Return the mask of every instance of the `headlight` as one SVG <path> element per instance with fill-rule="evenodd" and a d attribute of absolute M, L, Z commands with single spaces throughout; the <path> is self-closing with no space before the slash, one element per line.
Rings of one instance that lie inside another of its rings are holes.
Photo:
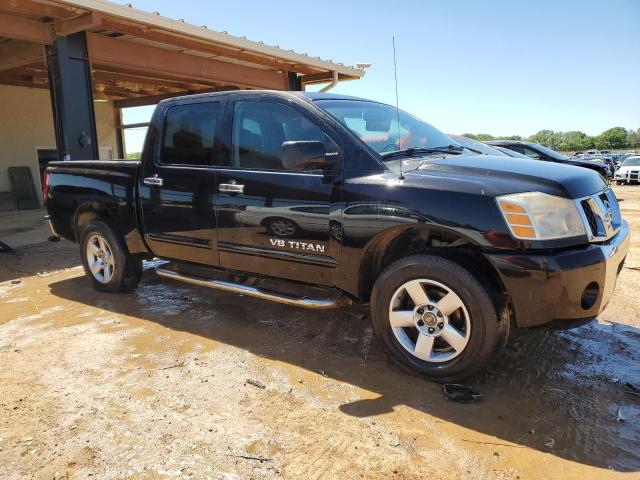
<path fill-rule="evenodd" d="M 514 194 L 497 197 L 497 203 L 514 237 L 521 239 L 532 239 L 543 240 L 573 237 L 586 234 L 584 226 L 577 209 L 576 203 L 572 200 L 539 192 L 528 192 L 524 193 Z"/>

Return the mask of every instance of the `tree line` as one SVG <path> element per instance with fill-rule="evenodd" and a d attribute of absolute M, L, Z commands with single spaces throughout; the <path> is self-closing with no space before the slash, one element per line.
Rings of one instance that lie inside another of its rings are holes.
<path fill-rule="evenodd" d="M 480 141 L 499 140 L 515 140 L 535 142 L 555 150 L 568 152 L 583 151 L 591 149 L 615 149 L 634 148 L 640 146 L 640 128 L 636 130 L 628 130 L 622 127 L 613 127 L 603 132 L 599 135 L 593 136 L 588 135 L 580 131 L 570 131 L 566 132 L 549 130 L 542 130 L 526 138 L 517 135 L 509 136 L 493 136 L 489 134 L 477 134 L 465 133 L 464 136 Z"/>

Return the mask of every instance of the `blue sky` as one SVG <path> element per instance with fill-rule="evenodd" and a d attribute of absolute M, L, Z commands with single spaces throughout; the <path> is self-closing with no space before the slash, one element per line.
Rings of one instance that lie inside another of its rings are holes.
<path fill-rule="evenodd" d="M 349 1 L 296 2 L 272 0 L 204 1 L 133 0 L 134 7 L 148 11 L 158 11 L 163 15 L 274 45 L 347 64 L 372 63 L 364 79 L 340 84 L 333 92 L 361 96 L 395 104 L 393 70 L 392 35 L 396 36 L 400 106 L 448 133 L 480 132 L 498 135 L 516 134 L 528 136 L 542 129 L 579 130 L 594 135 L 612 126 L 640 128 L 640 0 L 537 0 L 533 1 L 501 0 L 402 0 L 393 2 Z M 125 121 L 142 121 L 149 109 L 127 113 Z M 131 138 L 128 150 L 133 151 L 140 140 Z"/>

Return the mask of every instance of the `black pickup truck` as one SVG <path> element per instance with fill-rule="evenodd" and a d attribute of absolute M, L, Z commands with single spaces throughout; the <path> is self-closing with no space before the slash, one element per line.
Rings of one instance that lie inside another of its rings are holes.
<path fill-rule="evenodd" d="M 53 233 L 78 243 L 86 275 L 100 292 L 122 292 L 134 289 L 141 277 L 143 260 L 153 258 L 168 260 L 155 269 L 163 277 L 309 308 L 332 308 L 352 302 L 369 303 L 373 328 L 389 355 L 408 370 L 438 381 L 460 380 L 479 370 L 506 340 L 511 328 L 546 325 L 577 326 L 596 317 L 608 304 L 629 246 L 629 228 L 621 216 L 616 197 L 600 174 L 583 168 L 523 159 L 474 154 L 422 120 L 384 104 L 351 97 L 312 93 L 235 91 L 178 98 L 161 102 L 152 117 L 141 161 L 73 161 L 52 163 L 46 171 L 45 190 L 48 217 Z"/>

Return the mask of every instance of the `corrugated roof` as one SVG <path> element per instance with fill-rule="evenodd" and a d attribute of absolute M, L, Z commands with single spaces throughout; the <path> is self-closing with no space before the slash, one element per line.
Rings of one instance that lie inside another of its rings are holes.
<path fill-rule="evenodd" d="M 124 21 L 138 23 L 165 30 L 173 33 L 211 42 L 231 48 L 275 58 L 283 61 L 301 64 L 328 71 L 334 71 L 345 76 L 359 78 L 364 77 L 364 71 L 358 68 L 315 57 L 255 41 L 232 35 L 226 32 L 215 31 L 204 26 L 197 26 L 182 21 L 169 18 L 156 13 L 152 13 L 140 10 L 128 5 L 122 5 L 103 0 L 56 0 L 57 3 L 85 10 L 93 11 L 118 18 Z"/>

